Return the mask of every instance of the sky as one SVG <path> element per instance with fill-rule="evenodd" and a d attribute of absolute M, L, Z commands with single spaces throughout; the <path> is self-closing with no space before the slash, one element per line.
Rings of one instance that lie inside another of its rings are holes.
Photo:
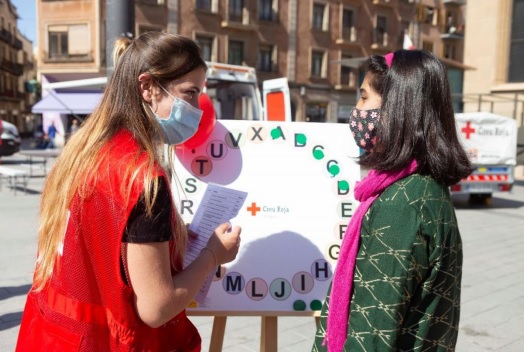
<path fill-rule="evenodd" d="M 17 9 L 18 14 L 20 18 L 19 18 L 17 26 L 18 26 L 20 32 L 27 38 L 33 42 L 33 47 L 37 46 L 36 37 L 36 0 L 11 0 L 11 2 Z"/>

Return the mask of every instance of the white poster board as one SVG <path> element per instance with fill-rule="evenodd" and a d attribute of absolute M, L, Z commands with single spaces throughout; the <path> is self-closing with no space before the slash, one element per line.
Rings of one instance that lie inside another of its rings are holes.
<path fill-rule="evenodd" d="M 193 150 L 177 149 L 175 170 L 179 181 L 173 181 L 173 193 L 183 220 L 190 223 L 209 182 L 248 192 L 247 198 L 237 218 L 231 220 L 232 224 L 242 226 L 242 243 L 237 260 L 218 269 L 205 301 L 192 307 L 200 311 L 270 311 L 281 312 L 318 310 L 326 294 L 334 269 L 342 237 L 357 204 L 353 197 L 353 188 L 360 175 L 360 169 L 354 158 L 360 153 L 346 124 L 260 122 L 256 121 L 217 121 L 211 136 L 201 145 Z"/>

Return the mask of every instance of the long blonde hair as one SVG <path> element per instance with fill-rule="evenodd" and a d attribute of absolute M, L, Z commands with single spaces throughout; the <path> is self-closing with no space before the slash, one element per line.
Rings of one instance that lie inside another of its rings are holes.
<path fill-rule="evenodd" d="M 92 192 L 87 181 L 95 179 L 102 160 L 101 149 L 117 132 L 123 129 L 130 131 L 140 146 L 140 154 L 147 154 L 147 162 L 140 166 L 146 169 L 143 173 L 144 195 L 147 214 L 152 216 L 152 208 L 158 192 L 158 180 L 155 174 L 156 165 L 163 165 L 161 149 L 162 135 L 159 125 L 154 116 L 143 100 L 139 89 L 138 76 L 143 73 L 149 73 L 155 84 L 164 86 L 170 82 L 181 77 L 197 68 L 206 67 L 199 48 L 191 39 L 178 35 L 159 32 L 147 32 L 135 39 L 123 37 L 116 41 L 113 53 L 115 68 L 106 87 L 100 104 L 75 134 L 70 139 L 47 177 L 41 200 L 40 211 L 40 222 L 38 232 L 38 257 L 35 275 L 35 290 L 41 290 L 52 276 L 58 257 L 57 249 L 64 239 L 66 229 L 67 213 L 74 196 L 86 197 Z M 187 231 L 176 209 L 173 232 L 176 245 L 171 259 L 175 261 L 183 258 L 187 237 Z M 137 174 L 136 165 L 129 165 L 124 178 L 133 181 Z M 125 182 L 121 187 L 121 192 L 129 197 L 133 182 Z M 172 170 L 172 159 L 173 151 L 171 146 L 168 173 Z"/>

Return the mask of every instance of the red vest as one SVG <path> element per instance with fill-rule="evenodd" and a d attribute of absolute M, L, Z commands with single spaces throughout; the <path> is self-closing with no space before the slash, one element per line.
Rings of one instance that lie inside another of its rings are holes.
<path fill-rule="evenodd" d="M 140 320 L 135 309 L 133 290 L 123 282 L 120 271 L 121 253 L 121 240 L 128 217 L 143 191 L 140 174 L 135 178 L 129 202 L 125 201 L 122 186 L 132 181 L 124 179 L 123 171 L 129 165 L 142 165 L 147 159 L 129 132 L 121 131 L 104 147 L 102 155 L 107 155 L 97 173 L 97 179 L 93 182 L 94 192 L 87 198 L 81 200 L 79 196 L 75 196 L 70 207 L 70 214 L 63 247 L 63 254 L 58 261 L 51 279 L 41 292 L 29 292 L 21 324 L 16 351 L 85 351 L 92 352 L 115 351 L 200 351 L 201 340 L 197 330 L 186 316 L 184 311 L 160 328 L 150 328 Z M 165 176 L 159 169 L 158 175 Z"/>

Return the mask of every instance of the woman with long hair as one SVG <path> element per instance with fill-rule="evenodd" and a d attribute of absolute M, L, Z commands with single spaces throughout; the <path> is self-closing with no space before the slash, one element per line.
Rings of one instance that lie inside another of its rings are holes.
<path fill-rule="evenodd" d="M 334 277 L 322 310 L 320 323 L 312 351 L 453 351 L 457 340 L 460 306 L 460 291 L 462 267 L 462 245 L 449 187 L 471 173 L 472 167 L 458 139 L 446 70 L 431 52 L 416 50 L 401 50 L 384 56 L 372 56 L 365 64 L 366 75 L 361 88 L 361 96 L 350 118 L 350 128 L 355 141 L 364 151 L 359 160 L 360 165 L 371 170 L 369 174 L 355 186 L 355 198 L 361 202 L 349 224 L 343 240 Z"/>
<path fill-rule="evenodd" d="M 116 42 L 114 52 L 115 67 L 106 87 L 101 103 L 68 142 L 47 178 L 41 200 L 37 258 L 33 284 L 27 298 L 16 351 L 200 351 L 201 340 L 198 332 L 185 315 L 186 308 L 212 270 L 218 265 L 232 261 L 236 257 L 240 240 L 240 228 L 224 223 L 217 228 L 199 257 L 186 268 L 181 268 L 187 240 L 187 229 L 173 203 L 169 183 L 172 161 L 163 159 L 163 143 L 172 147 L 190 138 L 197 130 L 202 113 L 199 109 L 198 98 L 205 83 L 206 65 L 196 44 L 183 36 L 149 31 L 135 39 L 122 37 Z"/>

